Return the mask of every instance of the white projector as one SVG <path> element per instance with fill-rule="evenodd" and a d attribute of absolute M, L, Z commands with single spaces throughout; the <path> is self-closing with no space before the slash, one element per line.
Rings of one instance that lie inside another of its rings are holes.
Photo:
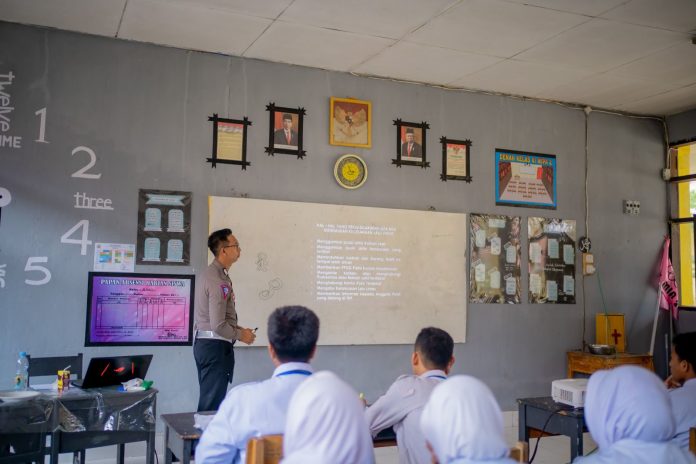
<path fill-rule="evenodd" d="M 569 405 L 575 408 L 580 408 L 584 407 L 585 398 L 587 387 L 588 379 L 584 378 L 579 378 L 577 379 L 562 379 L 552 381 L 552 397 L 554 401 Z"/>

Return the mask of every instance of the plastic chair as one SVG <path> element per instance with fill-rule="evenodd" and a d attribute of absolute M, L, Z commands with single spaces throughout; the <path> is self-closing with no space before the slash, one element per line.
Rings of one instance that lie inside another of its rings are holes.
<path fill-rule="evenodd" d="M 247 443 L 247 447 L 246 464 L 278 464 L 282 458 L 283 442 L 283 436 L 279 434 L 277 435 L 267 435 L 260 437 L 250 439 Z"/>
<path fill-rule="evenodd" d="M 30 386 L 32 377 L 51 376 L 55 378 L 58 371 L 70 365 L 71 379 L 74 374 L 78 380 L 82 380 L 83 370 L 83 353 L 79 353 L 75 356 L 69 356 L 34 358 L 27 354 L 27 358 L 29 363 L 29 379 L 28 383 Z M 86 459 L 85 450 L 78 450 L 73 452 L 73 462 L 78 462 L 84 464 Z M 55 446 L 58 438 L 55 432 L 51 437 L 51 446 Z M 52 453 L 50 447 L 44 447 L 44 453 L 48 454 Z"/>

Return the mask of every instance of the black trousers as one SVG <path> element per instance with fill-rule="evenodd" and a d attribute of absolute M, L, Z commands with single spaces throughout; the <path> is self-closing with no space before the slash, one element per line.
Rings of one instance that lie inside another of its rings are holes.
<path fill-rule="evenodd" d="M 235 361 L 233 348 L 233 344 L 226 341 L 213 339 L 196 339 L 194 343 L 194 356 L 196 363 L 200 390 L 197 411 L 210 411 L 217 410 L 224 399 L 227 391 L 227 385 L 232 382 Z"/>

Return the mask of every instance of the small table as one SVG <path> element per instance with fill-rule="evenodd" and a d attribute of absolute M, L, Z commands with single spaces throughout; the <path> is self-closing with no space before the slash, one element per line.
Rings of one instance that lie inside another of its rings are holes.
<path fill-rule="evenodd" d="M 529 442 L 529 438 L 556 435 L 564 435 L 571 438 L 570 450 L 571 462 L 578 456 L 583 456 L 583 433 L 587 431 L 584 418 L 584 410 L 575 408 L 556 402 L 550 397 L 530 398 L 518 399 L 519 421 L 519 427 L 518 436 L 520 441 Z"/>
<path fill-rule="evenodd" d="M 202 431 L 194 426 L 194 412 L 186 412 L 184 413 L 164 414 L 160 416 L 165 426 L 165 464 L 172 464 L 174 455 L 184 464 L 189 464 L 202 433 Z M 208 415 L 214 415 L 216 411 L 207 411 L 199 414 Z"/>
<path fill-rule="evenodd" d="M 619 353 L 612 355 L 597 355 L 580 351 L 571 351 L 567 353 L 567 378 L 573 378 L 574 373 L 591 374 L 598 370 L 609 369 L 622 365 L 636 365 L 644 367 L 654 372 L 653 357 L 648 354 L 639 354 Z"/>

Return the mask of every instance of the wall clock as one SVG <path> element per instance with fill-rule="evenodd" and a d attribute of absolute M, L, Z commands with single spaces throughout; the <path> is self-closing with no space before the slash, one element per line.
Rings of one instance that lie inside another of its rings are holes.
<path fill-rule="evenodd" d="M 347 154 L 338 158 L 334 167 L 334 176 L 338 183 L 343 187 L 349 189 L 356 189 L 362 186 L 365 182 L 367 178 L 367 167 L 363 159 L 354 154 Z"/>

